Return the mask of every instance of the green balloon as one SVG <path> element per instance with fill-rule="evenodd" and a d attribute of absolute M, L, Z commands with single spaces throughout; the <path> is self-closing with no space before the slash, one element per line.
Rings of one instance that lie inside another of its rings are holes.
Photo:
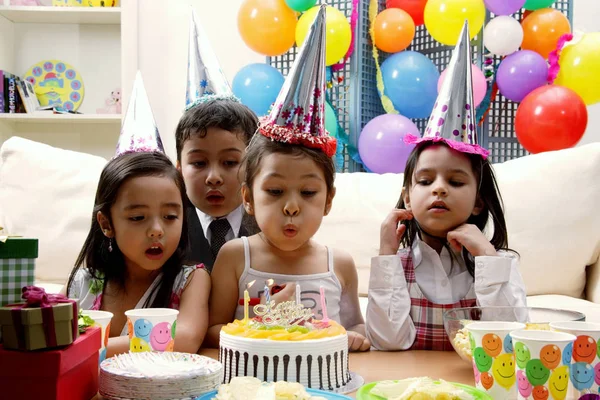
<path fill-rule="evenodd" d="M 523 7 L 527 10 L 538 10 L 538 9 L 550 7 L 555 1 L 556 0 L 526 0 L 526 1 Z"/>
<path fill-rule="evenodd" d="M 175 321 L 172 326 L 171 329 L 171 335 L 173 339 L 175 338 L 176 328 L 176 326 L 177 322 Z"/>
<path fill-rule="evenodd" d="M 524 343 L 520 342 L 516 342 L 514 345 L 515 356 L 518 367 L 525 370 L 527 364 L 531 358 L 530 350 L 528 348 Z"/>
<path fill-rule="evenodd" d="M 316 0 L 285 0 L 286 3 L 288 7 L 295 11 L 302 12 L 303 12 L 315 6 L 316 4 Z"/>
<path fill-rule="evenodd" d="M 329 135 L 333 137 L 337 137 L 337 121 L 335 113 L 331 105 L 327 102 L 326 101 L 325 110 L 325 128 L 329 133 Z"/>
<path fill-rule="evenodd" d="M 526 376 L 533 387 L 543 385 L 547 382 L 550 375 L 550 370 L 544 366 L 540 359 L 532 359 L 527 363 L 526 368 Z"/>
<path fill-rule="evenodd" d="M 492 365 L 493 360 L 484 350 L 482 347 L 477 347 L 473 353 L 473 357 L 476 365 L 479 371 L 483 373 L 489 371 Z"/>

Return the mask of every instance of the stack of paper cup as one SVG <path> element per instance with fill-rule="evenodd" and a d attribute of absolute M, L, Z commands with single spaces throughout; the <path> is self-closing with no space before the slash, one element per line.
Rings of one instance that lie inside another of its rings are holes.
<path fill-rule="evenodd" d="M 102 335 L 101 347 L 99 357 L 99 364 L 106 358 L 106 347 L 108 343 L 108 339 L 110 336 L 110 326 L 113 315 L 111 312 L 95 310 L 82 310 L 82 314 L 89 317 L 94 320 L 94 325 L 100 327 Z"/>

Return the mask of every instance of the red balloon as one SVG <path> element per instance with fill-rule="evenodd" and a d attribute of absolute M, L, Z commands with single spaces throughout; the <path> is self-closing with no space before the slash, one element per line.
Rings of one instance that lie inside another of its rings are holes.
<path fill-rule="evenodd" d="M 398 8 L 403 10 L 407 12 L 412 18 L 416 27 L 417 26 L 424 24 L 424 10 L 427 0 L 386 0 L 386 8 Z"/>
<path fill-rule="evenodd" d="M 588 118 L 587 108 L 582 98 L 569 88 L 555 85 L 548 85 L 536 89 L 526 96 L 517 109 L 515 120 L 515 128 L 517 137 L 522 146 L 531 153 L 538 153 L 548 151 L 559 150 L 572 147 L 579 141 L 584 134 L 586 129 Z"/>

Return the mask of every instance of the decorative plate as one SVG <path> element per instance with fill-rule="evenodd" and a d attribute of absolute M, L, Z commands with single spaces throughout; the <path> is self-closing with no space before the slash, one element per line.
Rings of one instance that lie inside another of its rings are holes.
<path fill-rule="evenodd" d="M 351 397 L 336 393 L 314 389 L 305 389 L 307 393 L 313 396 L 318 396 L 323 397 L 330 400 L 350 400 Z M 196 398 L 195 400 L 209 400 L 214 399 L 217 393 L 217 389 L 207 393 L 201 396 Z"/>
<path fill-rule="evenodd" d="M 70 111 L 76 111 L 80 106 L 83 100 L 84 94 L 84 86 L 82 78 L 79 72 L 69 64 L 58 60 L 44 60 L 33 65 L 24 75 L 26 80 L 32 83 L 36 94 L 41 106 L 56 105 Z"/>
<path fill-rule="evenodd" d="M 482 391 L 472 386 L 451 382 L 447 382 L 453 385 L 460 389 L 464 390 L 467 394 L 471 395 L 476 400 L 494 400 L 489 395 Z M 361 387 L 358 391 L 356 395 L 356 400 L 381 400 L 384 398 L 370 393 L 371 389 L 379 382 L 372 382 Z M 434 382 L 439 383 L 439 380 Z"/>

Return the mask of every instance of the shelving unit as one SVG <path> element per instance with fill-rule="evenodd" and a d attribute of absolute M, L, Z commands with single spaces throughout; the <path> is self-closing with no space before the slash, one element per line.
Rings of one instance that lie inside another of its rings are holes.
<path fill-rule="evenodd" d="M 113 90 L 122 88 L 121 78 L 123 69 L 121 50 L 122 7 L 85 7 L 11 6 L 9 0 L 0 0 L 0 69 L 16 74 L 23 78 L 32 65 L 47 60 L 58 60 L 69 64 L 81 74 L 84 87 L 83 101 L 78 109 L 83 114 L 55 114 L 43 112 L 30 114 L 0 114 L 0 143 L 15 135 L 77 151 L 89 150 L 92 143 L 92 153 L 106 157 L 114 151 L 121 124 L 121 114 L 102 114 L 97 111 L 106 106 L 105 102 Z"/>
<path fill-rule="evenodd" d="M 51 114 L 53 113 L 27 114 L 20 113 L 14 114 L 0 114 L 0 121 L 16 124 L 17 123 L 33 123 L 37 124 L 56 123 L 81 124 L 121 124 L 121 115 L 113 114 Z"/>
<path fill-rule="evenodd" d="M 0 6 L 0 15 L 14 23 L 34 23 L 57 24 L 100 24 L 121 25 L 121 11 L 120 7 L 101 8 L 91 7 L 46 7 L 40 6 L 36 7 L 30 6 Z"/>

